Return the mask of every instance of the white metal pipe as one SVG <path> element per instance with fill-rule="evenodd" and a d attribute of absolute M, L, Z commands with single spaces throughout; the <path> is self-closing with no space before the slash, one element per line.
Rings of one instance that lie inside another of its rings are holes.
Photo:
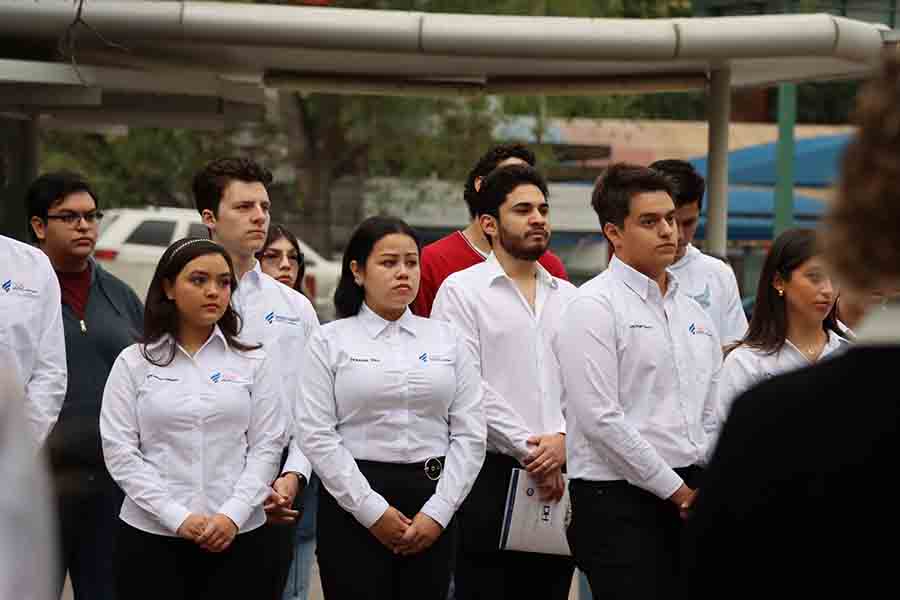
<path fill-rule="evenodd" d="M 731 77 L 730 68 L 725 66 L 711 72 L 709 90 L 709 111 L 707 193 L 707 213 L 706 230 L 707 252 L 721 256 L 726 256 L 727 246 L 728 179 L 729 128 L 731 101 L 730 97 Z"/>

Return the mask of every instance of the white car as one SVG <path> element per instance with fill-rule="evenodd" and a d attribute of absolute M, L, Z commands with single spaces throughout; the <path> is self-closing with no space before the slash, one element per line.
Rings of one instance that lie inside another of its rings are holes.
<path fill-rule="evenodd" d="M 94 257 L 110 272 L 123 280 L 132 287 L 141 299 L 145 298 L 157 264 L 164 251 L 173 241 L 185 237 L 208 237 L 208 232 L 197 211 L 183 208 L 161 208 L 152 207 L 138 209 L 126 208 L 105 210 Z M 305 259 L 304 291 L 311 300 L 321 321 L 333 320 L 335 315 L 333 297 L 341 269 L 340 263 L 325 259 L 301 240 L 300 247 Z"/>

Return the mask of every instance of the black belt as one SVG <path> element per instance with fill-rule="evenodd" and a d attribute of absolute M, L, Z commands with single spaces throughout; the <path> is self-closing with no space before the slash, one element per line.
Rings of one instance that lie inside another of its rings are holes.
<path fill-rule="evenodd" d="M 411 475 L 415 475 L 423 473 L 430 481 L 438 481 L 442 475 L 445 459 L 443 455 L 426 459 L 425 461 L 413 463 L 391 463 L 379 461 L 365 460 L 356 460 L 358 466 L 362 467 L 369 466 L 379 468 L 389 467 L 396 470 L 403 470 Z"/>

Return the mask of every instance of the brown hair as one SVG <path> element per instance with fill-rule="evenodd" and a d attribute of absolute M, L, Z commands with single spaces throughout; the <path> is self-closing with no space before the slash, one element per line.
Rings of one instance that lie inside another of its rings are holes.
<path fill-rule="evenodd" d="M 825 221 L 824 244 L 825 254 L 841 280 L 857 288 L 875 288 L 887 280 L 900 280 L 900 63 L 892 54 L 886 58 L 879 74 L 862 88 L 857 98 L 854 119 L 859 128 L 845 150 L 838 192 Z"/>

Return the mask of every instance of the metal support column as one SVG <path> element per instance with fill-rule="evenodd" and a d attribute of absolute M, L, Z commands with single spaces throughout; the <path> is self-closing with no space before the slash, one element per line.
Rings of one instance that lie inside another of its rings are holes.
<path fill-rule="evenodd" d="M 731 102 L 731 72 L 729 66 L 712 71 L 709 88 L 709 110 L 707 193 L 706 249 L 709 253 L 724 257 L 727 251 L 728 170 L 729 129 Z"/>
<path fill-rule="evenodd" d="M 796 118 L 797 101 L 796 96 L 796 84 L 780 84 L 778 91 L 778 127 L 779 135 L 777 145 L 776 179 L 773 238 L 793 226 L 793 200 L 795 145 L 794 131 Z"/>

